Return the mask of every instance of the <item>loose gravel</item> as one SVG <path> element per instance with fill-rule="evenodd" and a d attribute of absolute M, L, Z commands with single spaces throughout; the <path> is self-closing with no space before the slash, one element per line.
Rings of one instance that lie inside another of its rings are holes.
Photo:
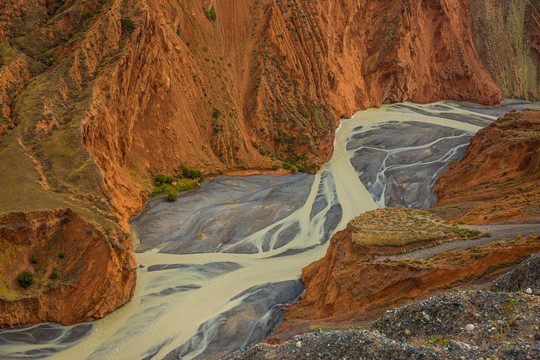
<path fill-rule="evenodd" d="M 540 301 L 538 284 L 540 277 L 539 269 L 540 253 L 532 256 L 496 281 L 491 289 L 526 289 L 519 292 L 467 291 L 455 291 L 386 312 L 381 318 L 371 324 L 369 329 L 359 329 L 329 332 L 322 332 L 300 335 L 281 345 L 258 344 L 243 351 L 236 352 L 226 357 L 227 360 L 262 359 L 452 359 L 473 359 L 484 360 L 507 359 L 540 359 Z"/>
<path fill-rule="evenodd" d="M 540 295 L 540 252 L 531 256 L 520 264 L 516 266 L 508 272 L 499 277 L 491 286 L 491 291 L 525 291 L 530 290 L 530 294 Z"/>

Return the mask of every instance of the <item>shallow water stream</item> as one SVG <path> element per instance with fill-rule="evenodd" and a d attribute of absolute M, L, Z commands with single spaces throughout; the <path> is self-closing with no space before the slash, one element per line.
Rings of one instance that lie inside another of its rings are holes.
<path fill-rule="evenodd" d="M 239 348 L 261 340 L 274 330 L 282 315 L 281 305 L 293 301 L 304 291 L 300 279 L 302 268 L 324 256 L 330 237 L 337 231 L 344 229 L 349 221 L 363 212 L 385 206 L 430 207 L 436 200 L 432 192 L 436 180 L 447 168 L 447 162 L 459 160 L 466 152 L 469 141 L 476 131 L 511 109 L 521 109 L 532 105 L 513 102 L 499 108 L 488 108 L 467 104 L 442 102 L 428 105 L 396 104 L 359 112 L 351 119 L 343 120 L 336 133 L 333 158 L 315 175 L 302 174 L 286 177 L 264 175 L 248 177 L 220 177 L 204 183 L 200 189 L 181 194 L 175 204 L 152 198 L 145 210 L 132 220 L 138 262 L 146 265 L 146 269 L 139 269 L 137 287 L 133 301 L 101 320 L 67 327 L 54 324 L 45 324 L 0 332 L 0 359 L 27 359 L 49 357 L 56 359 L 170 359 L 217 358 Z"/>

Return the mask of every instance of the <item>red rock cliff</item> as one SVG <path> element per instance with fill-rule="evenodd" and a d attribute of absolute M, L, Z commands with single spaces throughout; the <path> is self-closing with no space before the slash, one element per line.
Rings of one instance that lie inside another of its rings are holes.
<path fill-rule="evenodd" d="M 55 322 L 67 324 L 100 318 L 127 302 L 133 295 L 136 276 L 136 265 L 132 252 L 130 236 L 107 236 L 92 224 L 70 210 L 26 213 L 13 213 L 0 216 L 0 327 L 21 325 L 39 322 Z M 23 271 L 30 271 L 33 275 L 33 284 L 25 290 L 18 286 L 16 277 Z"/>
<path fill-rule="evenodd" d="M 463 1 L 442 0 L 425 3 L 421 1 L 355 1 L 351 2 L 273 1 L 250 2 L 226 0 L 205 4 L 215 7 L 216 21 L 207 19 L 201 2 L 168 5 L 166 1 L 139 2 L 144 10 L 120 60 L 104 70 L 95 82 L 91 104 L 84 120 L 84 143 L 95 156 L 109 188 L 118 200 L 114 208 L 121 213 L 141 206 L 132 174 L 147 169 L 171 169 L 181 162 L 189 162 L 210 171 L 222 171 L 226 166 L 243 167 L 270 167 L 274 155 L 294 163 L 306 159 L 320 163 L 329 159 L 336 118 L 350 115 L 356 110 L 395 101 L 429 102 L 444 99 L 464 100 L 488 104 L 500 103 L 501 95 L 475 52 L 468 8 Z M 108 26 L 107 38 L 122 39 L 120 26 Z M 121 8 L 116 14 L 113 7 L 104 16 L 110 24 L 121 17 Z"/>
<path fill-rule="evenodd" d="M 516 220 L 525 220 L 540 219 L 540 109 L 530 109 L 520 112 L 511 112 L 478 132 L 471 140 L 471 145 L 465 157 L 459 162 L 451 164 L 449 170 L 438 180 L 435 190 L 439 200 L 436 206 L 445 216 L 457 221 L 464 221 L 475 224 Z"/>
<path fill-rule="evenodd" d="M 378 317 L 386 310 L 446 292 L 461 286 L 485 286 L 485 278 L 492 278 L 525 256 L 540 251 L 540 238 L 532 236 L 503 244 L 491 244 L 435 253 L 427 259 L 417 260 L 406 259 L 406 252 L 431 247 L 439 242 L 476 234 L 468 235 L 457 227 L 447 226 L 438 221 L 435 226 L 429 225 L 433 218 L 416 211 L 393 208 L 376 210 L 361 215 L 349 223 L 346 229 L 334 235 L 325 256 L 302 270 L 302 280 L 306 287 L 299 302 L 292 305 L 288 310 L 278 332 L 271 341 L 280 341 L 298 333 L 311 331 L 329 324 L 344 326 L 353 326 Z M 384 259 L 384 255 L 405 253 L 405 259 Z M 436 227 L 448 227 L 457 234 L 448 236 L 448 232 Z M 417 232 L 422 228 L 427 229 L 423 236 Z M 415 217 L 415 228 L 409 227 Z M 424 220 L 428 225 L 423 227 Z"/>

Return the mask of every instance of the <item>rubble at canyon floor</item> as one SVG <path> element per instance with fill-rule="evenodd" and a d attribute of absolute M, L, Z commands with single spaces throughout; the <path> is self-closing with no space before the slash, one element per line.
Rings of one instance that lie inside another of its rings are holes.
<path fill-rule="evenodd" d="M 225 359 L 405 359 L 536 359 L 540 357 L 540 339 L 538 310 L 540 306 L 540 298 L 529 294 L 525 292 L 458 291 L 435 297 L 394 310 L 390 310 L 366 329 L 359 328 L 332 332 L 315 332 L 297 336 L 281 345 L 259 344 L 244 351 L 233 354 Z M 537 268 L 540 257 L 536 255 L 534 262 Z"/>

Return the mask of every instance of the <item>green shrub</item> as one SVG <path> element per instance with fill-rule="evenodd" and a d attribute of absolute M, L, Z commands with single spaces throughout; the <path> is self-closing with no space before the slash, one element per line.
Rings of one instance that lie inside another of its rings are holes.
<path fill-rule="evenodd" d="M 38 256 L 35 254 L 34 253 L 31 257 L 31 263 L 33 264 L 37 264 L 39 260 Z"/>
<path fill-rule="evenodd" d="M 202 181 L 203 174 L 200 170 L 184 165 L 179 165 L 179 173 L 174 177 L 161 173 L 153 175 L 153 183 L 155 187 L 151 196 L 167 195 L 167 200 L 172 201 L 176 201 L 178 197 L 178 193 L 181 192 L 197 188 L 199 184 L 198 182 Z"/>
<path fill-rule="evenodd" d="M 306 172 L 307 170 L 307 168 L 305 162 L 299 162 L 295 164 L 295 165 L 298 170 L 298 171 L 302 172 Z"/>
<path fill-rule="evenodd" d="M 221 124 L 214 123 L 213 127 L 215 132 L 218 133 L 222 132 L 223 130 L 223 125 Z"/>
<path fill-rule="evenodd" d="M 174 202 L 178 199 L 178 192 L 173 188 L 169 188 L 171 189 L 167 189 L 167 201 Z"/>
<path fill-rule="evenodd" d="M 178 174 L 178 178 L 198 179 L 203 177 L 203 175 L 202 171 L 198 170 L 199 169 L 192 168 L 186 165 L 180 165 L 179 167 L 180 173 Z"/>
<path fill-rule="evenodd" d="M 284 160 L 282 163 L 282 167 L 287 170 L 289 170 L 294 173 L 299 172 L 305 172 L 307 171 L 307 167 L 304 161 L 293 164 L 289 161 L 288 160 Z"/>
<path fill-rule="evenodd" d="M 19 284 L 22 288 L 27 289 L 34 283 L 33 273 L 29 271 L 23 271 L 18 275 L 17 280 Z"/>
<path fill-rule="evenodd" d="M 46 65 L 50 67 L 51 66 L 54 64 L 55 60 L 55 59 L 51 57 L 52 58 L 48 58 L 45 62 Z"/>
<path fill-rule="evenodd" d="M 287 161 L 283 161 L 282 166 L 283 168 L 292 172 L 293 173 L 297 173 L 299 169 L 298 169 L 296 165 L 294 165 Z"/>
<path fill-rule="evenodd" d="M 197 188 L 197 184 L 193 180 L 189 179 L 185 180 L 182 180 L 176 185 L 175 186 L 167 184 L 156 187 L 151 195 L 154 196 L 167 195 L 171 192 L 179 193 L 180 192 L 186 191 Z"/>
<path fill-rule="evenodd" d="M 174 178 L 165 174 L 161 173 L 159 173 L 154 176 L 154 185 L 157 186 L 163 185 L 166 184 L 171 184 L 174 180 Z"/>
<path fill-rule="evenodd" d="M 132 33 L 135 29 L 136 27 L 132 20 L 129 18 L 123 18 L 119 21 L 121 21 L 121 29 L 122 33 L 126 33 L 128 34 Z"/>
<path fill-rule="evenodd" d="M 212 115 L 213 119 L 218 119 L 220 116 L 220 111 L 218 109 L 214 108 L 213 110 L 213 114 Z"/>
<path fill-rule="evenodd" d="M 215 21 L 217 17 L 215 9 L 213 6 L 209 9 L 208 9 L 204 6 L 203 5 L 203 9 L 207 18 L 211 21 Z"/>
<path fill-rule="evenodd" d="M 50 276 L 48 277 L 53 280 L 55 279 L 58 279 L 59 277 L 59 272 L 57 268 L 54 268 L 52 271 Z"/>
<path fill-rule="evenodd" d="M 58 255 L 59 258 L 62 259 L 64 258 L 64 253 L 62 252 L 61 251 Z"/>

